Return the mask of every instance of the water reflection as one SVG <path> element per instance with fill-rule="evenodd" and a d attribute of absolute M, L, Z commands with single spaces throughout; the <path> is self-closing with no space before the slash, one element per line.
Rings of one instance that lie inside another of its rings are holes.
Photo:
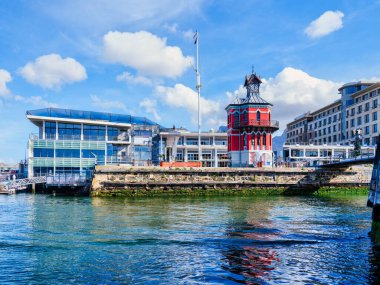
<path fill-rule="evenodd" d="M 275 249 L 265 246 L 272 241 L 277 239 L 280 231 L 272 227 L 273 225 L 269 217 L 274 205 L 271 201 L 267 200 L 258 199 L 258 201 L 250 204 L 245 204 L 245 209 L 240 206 L 239 212 L 232 204 L 231 214 L 234 218 L 229 224 L 226 230 L 226 235 L 231 242 L 230 248 L 223 251 L 224 261 L 223 269 L 232 273 L 227 279 L 237 283 L 248 284 L 262 284 L 266 281 L 270 280 L 270 272 L 275 269 L 280 260 Z"/>
<path fill-rule="evenodd" d="M 1 211 L 0 219 L 0 280 L 5 280 L 10 284 L 160 284 L 269 284 L 282 282 L 288 284 L 302 283 L 319 284 L 380 284 L 380 250 L 373 247 L 367 234 L 370 226 L 370 212 L 365 206 L 366 196 L 320 198 L 316 197 L 262 197 L 211 197 L 159 199 L 155 198 L 137 199 L 111 199 L 18 195 L 11 197 L 0 197 Z"/>

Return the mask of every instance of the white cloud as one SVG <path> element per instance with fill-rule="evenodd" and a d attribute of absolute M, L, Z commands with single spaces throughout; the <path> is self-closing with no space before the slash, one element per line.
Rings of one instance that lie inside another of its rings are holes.
<path fill-rule="evenodd" d="M 91 95 L 91 103 L 92 105 L 100 110 L 107 111 L 117 109 L 121 110 L 125 112 L 128 112 L 128 109 L 124 103 L 120 101 L 106 100 L 103 99 L 95 95 Z"/>
<path fill-rule="evenodd" d="M 0 69 L 0 96 L 4 96 L 9 94 L 10 92 L 10 91 L 7 87 L 7 83 L 9 83 L 12 79 L 11 74 L 7 71 L 3 69 Z"/>
<path fill-rule="evenodd" d="M 134 84 L 151 85 L 153 84 L 153 81 L 150 79 L 146 77 L 142 76 L 135 76 L 131 74 L 128 72 L 123 72 L 123 73 L 117 76 L 116 79 L 117 81 L 121 82 L 125 82 Z"/>
<path fill-rule="evenodd" d="M 18 95 L 15 95 L 14 98 L 15 101 L 19 102 L 33 105 L 39 107 L 58 107 L 58 104 L 50 102 L 47 101 L 40 96 L 36 96 L 26 97 Z"/>
<path fill-rule="evenodd" d="M 305 32 L 309 37 L 313 38 L 317 38 L 325 36 L 329 34 L 342 28 L 343 27 L 343 23 L 342 18 L 343 20 L 344 14 L 340 11 L 327 11 L 320 16 L 320 17 L 315 20 L 311 22 L 305 30 Z"/>
<path fill-rule="evenodd" d="M 93 32 L 99 30 L 107 30 L 122 26 L 133 27 L 131 28 L 142 27 L 156 27 L 166 22 L 166 23 L 182 17 L 187 17 L 201 13 L 201 7 L 205 0 L 162 0 L 158 1 L 146 0 L 111 0 L 93 0 L 89 1 L 67 0 L 57 0 L 52 2 L 36 1 L 35 6 L 49 15 L 59 20 L 65 25 L 71 24 L 77 30 L 83 28 L 87 28 Z"/>
<path fill-rule="evenodd" d="M 185 40 L 190 41 L 192 42 L 194 38 L 195 33 L 192 29 L 188 29 L 190 30 L 184 31 L 183 30 L 182 34 Z"/>
<path fill-rule="evenodd" d="M 192 121 L 197 122 L 198 99 L 197 93 L 192 89 L 182 84 L 177 84 L 173 87 L 157 86 L 155 91 L 162 100 L 161 102 L 169 106 L 179 108 L 183 108 L 189 112 L 192 116 Z M 225 113 L 224 106 L 220 104 L 220 102 L 207 99 L 201 96 L 201 109 L 202 121 L 208 124 L 220 122 L 220 113 Z"/>
<path fill-rule="evenodd" d="M 312 108 L 316 108 L 332 102 L 334 100 L 338 99 L 338 88 L 343 84 L 313 77 L 301 70 L 290 67 L 286 67 L 273 78 L 265 80 L 264 78 L 261 90 L 261 95 L 265 97 L 268 100 L 277 103 L 281 103 L 292 104 Z"/>
<path fill-rule="evenodd" d="M 157 101 L 153 99 L 145 98 L 145 99 L 141 101 L 139 105 L 145 109 L 145 111 L 153 115 L 155 119 L 155 120 L 160 121 L 161 119 L 161 118 L 158 113 L 156 109 Z"/>
<path fill-rule="evenodd" d="M 42 87 L 50 89 L 60 88 L 62 85 L 76 82 L 84 80 L 87 78 L 86 69 L 78 62 L 72 58 L 63 58 L 57 54 L 49 54 L 37 58 L 34 62 L 29 62 L 23 67 L 19 69 L 19 72 L 29 83 L 41 86 Z"/>
<path fill-rule="evenodd" d="M 166 42 L 166 38 L 160 38 L 157 36 L 145 31 L 135 32 L 137 33 L 120 32 L 114 31 L 116 32 L 109 32 L 103 37 L 104 49 L 104 57 L 109 61 L 115 63 L 119 63 L 135 69 L 141 74 L 149 76 L 159 76 L 171 78 L 175 78 L 183 74 L 191 65 L 193 58 L 189 56 L 184 56 L 181 49 L 176 46 L 168 46 Z"/>
<path fill-rule="evenodd" d="M 178 24 L 175 23 L 171 24 L 167 24 L 167 22 L 164 26 L 164 30 L 165 28 L 168 32 L 172 33 L 176 33 L 177 32 Z"/>

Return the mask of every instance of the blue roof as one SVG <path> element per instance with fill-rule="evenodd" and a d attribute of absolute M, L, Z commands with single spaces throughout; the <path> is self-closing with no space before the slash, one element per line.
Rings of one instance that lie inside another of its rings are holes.
<path fill-rule="evenodd" d="M 128 115 L 109 113 L 78 110 L 65 109 L 57 108 L 43 108 L 45 109 L 30 110 L 26 111 L 26 115 L 39 116 L 59 118 L 75 119 L 94 120 L 98 120 L 119 123 L 126 123 L 140 125 L 158 125 L 158 124 L 144 117 L 139 117 Z"/>

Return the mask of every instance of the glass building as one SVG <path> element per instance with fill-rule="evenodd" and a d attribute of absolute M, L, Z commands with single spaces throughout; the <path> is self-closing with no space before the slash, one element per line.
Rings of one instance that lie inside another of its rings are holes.
<path fill-rule="evenodd" d="M 76 172 L 92 169 L 95 165 L 120 164 L 125 164 L 141 166 L 151 165 L 152 153 L 152 137 L 158 133 L 159 129 L 158 124 L 144 117 L 98 112 L 51 108 L 26 111 L 27 118 L 38 127 L 38 133 L 30 135 L 28 143 L 28 171 L 29 177 L 61 173 Z"/>

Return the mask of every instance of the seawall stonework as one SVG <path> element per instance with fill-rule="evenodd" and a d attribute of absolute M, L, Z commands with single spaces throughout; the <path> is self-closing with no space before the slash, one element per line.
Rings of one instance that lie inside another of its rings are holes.
<path fill-rule="evenodd" d="M 344 169 L 285 168 L 272 168 L 268 169 L 248 168 L 170 168 L 148 167 L 108 166 L 97 166 L 92 186 L 91 195 L 96 196 L 140 196 L 165 195 L 289 195 L 308 194 L 316 192 L 343 191 L 366 191 L 371 177 L 372 167 L 368 165 L 355 166 Z"/>

